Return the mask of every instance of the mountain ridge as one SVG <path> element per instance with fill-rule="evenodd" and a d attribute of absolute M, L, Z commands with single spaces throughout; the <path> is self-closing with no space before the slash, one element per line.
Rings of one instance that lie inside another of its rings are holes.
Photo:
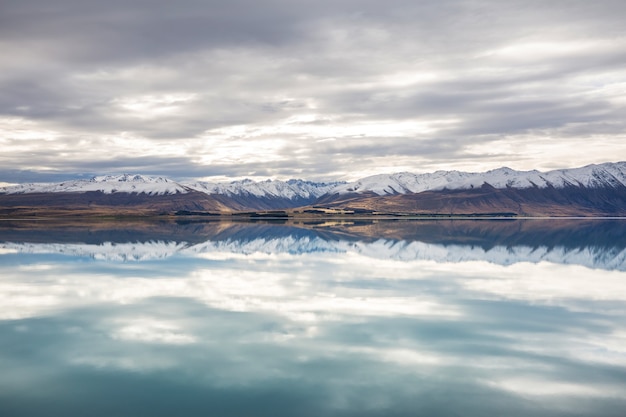
<path fill-rule="evenodd" d="M 246 194 L 258 197 L 303 198 L 319 197 L 325 194 L 342 194 L 371 192 L 380 195 L 415 193 L 430 191 L 479 188 L 485 183 L 497 189 L 510 188 L 562 188 L 570 186 L 591 188 L 598 187 L 626 187 L 626 161 L 587 165 L 579 168 L 561 169 L 542 172 L 537 170 L 519 171 L 506 167 L 502 167 L 482 172 L 466 172 L 454 170 L 417 174 L 409 172 L 401 172 L 368 176 L 352 182 L 333 181 L 329 182 L 316 182 L 299 179 L 254 181 L 247 179 L 228 182 L 177 181 L 161 176 L 154 177 L 138 174 L 102 175 L 87 179 L 71 180 L 58 183 L 31 183 L 0 187 L 0 194 L 12 194 L 46 192 L 77 192 L 100 191 L 106 194 L 118 192 L 156 194 L 167 194 L 186 193 L 193 190 L 211 195 L 222 194 L 230 196 Z"/>
<path fill-rule="evenodd" d="M 422 174 L 403 172 L 370 176 L 351 182 L 315 182 L 297 179 L 254 181 L 248 179 L 222 183 L 175 181 L 165 177 L 152 177 L 139 174 L 103 175 L 86 180 L 74 180 L 57 183 L 24 184 L 0 188 L 0 214 L 8 215 L 28 207 L 93 210 L 116 207 L 116 214 L 132 214 L 132 210 L 144 209 L 141 213 L 170 214 L 176 211 L 195 212 L 228 212 L 252 210 L 285 210 L 306 207 L 322 207 L 348 211 L 396 213 L 405 214 L 510 214 L 530 216 L 605 216 L 626 216 L 626 162 L 609 162 L 576 168 L 547 171 L 518 171 L 505 167 L 478 173 L 455 171 L 440 171 Z"/>
<path fill-rule="evenodd" d="M 626 186 L 626 162 L 609 162 L 601 164 L 593 164 L 578 168 L 563 169 L 541 172 L 536 170 L 526 171 L 517 171 L 507 167 L 502 167 L 484 172 L 438 171 L 433 173 L 415 174 L 408 172 L 402 172 L 390 174 L 380 174 L 368 177 L 337 187 L 334 192 L 340 194 L 371 192 L 380 195 L 415 193 L 426 191 L 431 191 L 480 188 L 485 183 L 497 189 L 512 188 L 546 188 L 551 186 L 555 188 L 563 188 L 569 186 L 591 187 L 610 186 Z"/>

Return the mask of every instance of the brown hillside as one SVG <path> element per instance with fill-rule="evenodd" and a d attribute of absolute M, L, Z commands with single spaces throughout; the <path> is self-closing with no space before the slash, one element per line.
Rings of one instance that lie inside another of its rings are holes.
<path fill-rule="evenodd" d="M 509 189 L 496 189 L 490 186 L 484 186 L 478 189 L 430 191 L 412 194 L 401 194 L 382 196 L 371 194 L 336 196 L 330 197 L 317 203 L 326 207 L 347 209 L 345 210 L 360 209 L 380 212 L 410 214 L 439 214 L 450 215 L 497 214 L 512 213 L 523 216 L 626 216 L 626 188 L 614 188 L 590 189 L 575 187 L 560 189 L 551 188 Z"/>

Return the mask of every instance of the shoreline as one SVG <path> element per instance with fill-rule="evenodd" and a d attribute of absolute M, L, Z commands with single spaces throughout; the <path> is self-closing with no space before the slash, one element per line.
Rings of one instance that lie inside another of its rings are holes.
<path fill-rule="evenodd" d="M 88 215 L 84 214 L 78 215 L 67 214 L 61 215 L 54 215 L 38 214 L 36 215 L 24 215 L 10 216 L 0 215 L 0 222 L 15 221 L 136 221 L 183 222 L 260 222 L 264 221 L 273 222 L 327 221 L 395 221 L 430 220 L 549 220 L 626 220 L 626 216 L 548 216 L 501 215 L 479 214 L 384 214 L 368 215 L 358 214 L 300 215 L 290 215 L 282 216 L 238 214 L 208 215 L 132 215 L 125 214 L 117 215 Z"/>

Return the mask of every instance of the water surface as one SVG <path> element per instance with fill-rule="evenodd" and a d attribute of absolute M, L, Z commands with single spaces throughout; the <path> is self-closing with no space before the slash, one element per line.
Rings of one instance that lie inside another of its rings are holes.
<path fill-rule="evenodd" d="M 568 416 L 572 415 L 621 416 L 626 408 L 626 221 L 552 220 L 411 221 L 326 223 L 126 222 L 106 223 L 0 222 L 0 415 L 15 416 L 208 416 L 386 416 L 447 415 Z"/>

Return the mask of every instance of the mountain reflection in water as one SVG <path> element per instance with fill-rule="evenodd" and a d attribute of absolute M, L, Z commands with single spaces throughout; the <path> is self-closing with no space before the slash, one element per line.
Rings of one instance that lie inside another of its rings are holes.
<path fill-rule="evenodd" d="M 0 415 L 15 416 L 63 415 L 321 416 L 505 415 L 509 416 L 622 415 L 626 405 L 626 220 L 541 220 L 393 221 L 340 223 L 116 222 L 0 222 L 0 390 Z"/>
<path fill-rule="evenodd" d="M 191 223 L 95 223 L 69 226 L 44 223 L 18 223 L 0 225 L 0 250 L 24 253 L 53 253 L 95 258 L 100 260 L 135 261 L 165 258 L 176 255 L 191 256 L 216 252 L 229 252 L 234 254 L 273 253 L 303 254 L 316 252 L 339 253 L 354 252 L 372 258 L 403 260 L 430 260 L 441 262 L 485 261 L 507 266 L 518 262 L 548 262 L 583 265 L 592 268 L 626 270 L 626 222 L 619 220 L 551 220 L 403 221 L 304 224 L 300 223 L 205 222 Z"/>

